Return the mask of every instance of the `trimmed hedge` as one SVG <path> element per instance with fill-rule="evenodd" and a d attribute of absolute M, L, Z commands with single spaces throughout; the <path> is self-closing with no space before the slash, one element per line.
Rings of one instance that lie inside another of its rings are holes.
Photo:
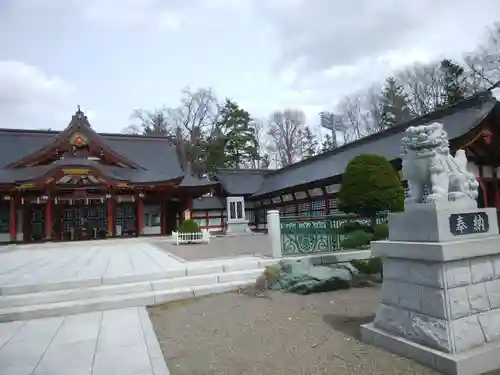
<path fill-rule="evenodd" d="M 179 229 L 179 233 L 197 233 L 201 232 L 201 231 L 197 223 L 193 220 L 184 220 L 181 224 L 180 228 Z"/>

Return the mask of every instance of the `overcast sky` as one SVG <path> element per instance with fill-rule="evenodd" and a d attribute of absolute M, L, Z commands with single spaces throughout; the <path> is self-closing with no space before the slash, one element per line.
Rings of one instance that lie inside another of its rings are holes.
<path fill-rule="evenodd" d="M 484 34 L 485 28 L 500 19 L 500 0 L 490 0 L 238 0 L 0 0 L 0 127 L 63 129 L 78 105 L 90 116 L 93 127 L 99 131 L 119 132 L 130 123 L 129 116 L 134 108 L 152 109 L 163 105 L 176 106 L 182 87 L 212 87 L 220 98 L 231 97 L 257 117 L 265 117 L 273 110 L 288 107 L 305 109 L 311 122 L 317 122 L 316 115 L 321 109 L 328 109 L 342 96 L 386 77 L 391 71 L 416 61 L 425 61 L 443 56 L 460 57 L 464 51 L 472 49 Z"/>

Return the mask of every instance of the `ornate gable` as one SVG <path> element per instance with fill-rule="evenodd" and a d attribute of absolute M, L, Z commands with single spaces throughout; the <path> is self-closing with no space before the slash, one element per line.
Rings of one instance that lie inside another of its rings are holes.
<path fill-rule="evenodd" d="M 121 166 L 127 168 L 138 169 L 142 167 L 111 149 L 103 140 L 101 136 L 92 129 L 87 117 L 79 106 L 67 128 L 56 136 L 51 144 L 42 148 L 35 152 L 7 166 L 7 168 L 19 168 L 51 163 L 59 159 L 63 159 L 67 157 L 78 157 L 99 160 L 104 164 Z"/>

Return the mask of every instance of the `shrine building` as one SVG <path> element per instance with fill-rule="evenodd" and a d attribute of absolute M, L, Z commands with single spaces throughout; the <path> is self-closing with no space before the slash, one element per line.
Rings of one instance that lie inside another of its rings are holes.
<path fill-rule="evenodd" d="M 0 242 L 24 242 L 54 240 L 66 241 L 153 234 L 164 235 L 176 229 L 183 212 L 189 208 L 193 198 L 210 192 L 214 183 L 186 175 L 181 168 L 174 145 L 165 137 L 149 137 L 118 134 L 98 134 L 92 128 L 83 112 L 78 108 L 66 129 L 62 132 L 4 129 L 0 129 L 0 193 L 2 198 L 0 204 Z"/>

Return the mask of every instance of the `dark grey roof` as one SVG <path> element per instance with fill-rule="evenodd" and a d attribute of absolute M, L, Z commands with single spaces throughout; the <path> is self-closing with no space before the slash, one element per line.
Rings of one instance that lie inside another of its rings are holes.
<path fill-rule="evenodd" d="M 137 183 L 148 182 L 162 182 L 182 178 L 184 174 L 179 162 L 175 147 L 167 138 L 134 136 L 113 134 L 100 134 L 103 141 L 114 151 L 144 168 L 134 169 L 122 168 L 118 167 L 100 166 L 102 172 L 121 180 L 125 180 Z M 0 159 L 1 165 L 6 166 L 51 144 L 60 132 L 5 129 L 0 129 Z M 54 167 L 49 166 L 12 169 L 0 169 L 0 182 L 8 182 L 26 180 L 36 177 Z M 97 163 L 83 159 L 73 158 L 58 161 L 57 165 L 91 165 L 96 166 Z"/>
<path fill-rule="evenodd" d="M 215 177 L 221 184 L 225 191 L 231 195 L 250 195 L 256 192 L 264 181 L 264 176 L 273 170 L 251 169 L 220 169 L 216 171 Z"/>
<path fill-rule="evenodd" d="M 204 197 L 197 199 L 193 199 L 192 204 L 192 209 L 195 210 L 224 210 L 225 208 L 225 201 L 222 199 L 218 197 L 212 196 L 208 196 L 210 197 Z"/>
<path fill-rule="evenodd" d="M 210 181 L 209 179 L 205 178 L 200 178 L 190 175 L 185 175 L 179 186 L 184 187 L 193 187 L 210 186 L 214 186 L 218 184 L 220 183 L 217 181 Z"/>
<path fill-rule="evenodd" d="M 493 109 L 498 103 L 488 91 L 462 101 L 453 106 L 439 110 L 386 130 L 345 145 L 333 150 L 278 170 L 266 176 L 262 184 L 254 194 L 254 196 L 260 196 L 315 181 L 322 180 L 342 174 L 350 160 L 357 155 L 364 153 L 373 153 L 381 155 L 392 161 L 399 158 L 402 138 L 402 133 L 410 126 L 422 125 L 437 121 L 443 123 L 445 129 L 448 133 L 449 139 L 453 139 L 465 134 L 480 123 Z"/>

